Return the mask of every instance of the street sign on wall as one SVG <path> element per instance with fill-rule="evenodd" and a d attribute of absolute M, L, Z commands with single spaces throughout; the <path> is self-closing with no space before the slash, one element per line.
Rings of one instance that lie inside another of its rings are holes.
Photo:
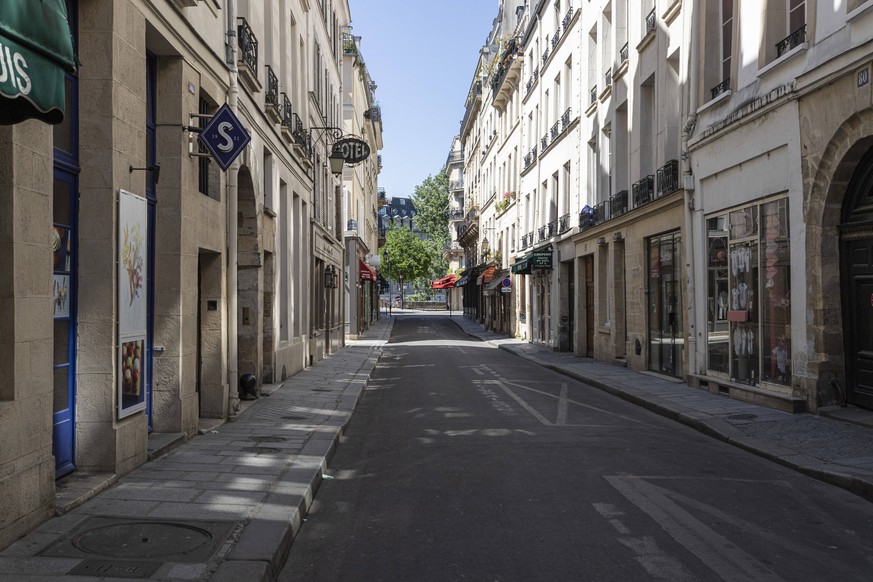
<path fill-rule="evenodd" d="M 218 110 L 203 129 L 199 136 L 200 141 L 216 161 L 223 171 L 226 171 L 251 140 L 251 137 L 237 117 L 225 102 Z"/>

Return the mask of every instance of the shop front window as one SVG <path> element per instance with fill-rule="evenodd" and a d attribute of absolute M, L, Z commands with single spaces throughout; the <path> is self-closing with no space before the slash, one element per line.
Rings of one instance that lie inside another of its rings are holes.
<path fill-rule="evenodd" d="M 728 375 L 732 380 L 752 385 L 762 382 L 790 385 L 790 283 L 787 198 L 734 210 L 725 215 L 708 219 L 707 298 L 708 319 L 707 338 L 708 370 Z"/>

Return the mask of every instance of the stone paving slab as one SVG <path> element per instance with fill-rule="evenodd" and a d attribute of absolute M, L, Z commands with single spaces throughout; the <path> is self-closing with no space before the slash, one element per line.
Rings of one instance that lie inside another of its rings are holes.
<path fill-rule="evenodd" d="M 212 427 L 188 441 L 161 447 L 162 454 L 123 477 L 104 476 L 103 486 L 80 486 L 74 493 L 88 498 L 70 504 L 70 512 L 44 523 L 0 553 L 0 580 L 41 581 L 63 579 L 84 560 L 40 555 L 46 550 L 86 525 L 91 516 L 135 518 L 150 521 L 185 521 L 193 526 L 206 520 L 234 525 L 228 539 L 207 561 L 194 563 L 169 556 L 154 560 L 163 563 L 149 579 L 171 581 L 208 580 L 219 582 L 253 582 L 274 580 L 320 484 L 324 470 L 370 378 L 390 334 L 393 320 L 386 317 L 375 324 L 362 339 L 349 342 L 347 347 L 283 382 L 281 386 L 265 386 L 258 401 L 248 402 L 235 421 Z M 112 577 L 69 576 L 76 581 L 112 581 Z M 113 561 L 114 557 L 93 556 L 97 559 Z"/>

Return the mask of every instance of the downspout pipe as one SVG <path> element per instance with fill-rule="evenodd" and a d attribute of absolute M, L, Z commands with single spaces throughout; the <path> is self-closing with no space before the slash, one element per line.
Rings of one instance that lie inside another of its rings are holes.
<path fill-rule="evenodd" d="M 238 177 L 240 162 L 238 157 L 226 172 L 226 237 L 227 259 L 226 286 L 227 349 L 228 411 L 228 420 L 235 420 L 238 406 L 238 270 L 238 250 L 237 227 L 238 203 Z M 234 114 L 238 114 L 238 101 L 239 93 L 237 59 L 236 16 L 236 0 L 227 0 L 226 62 L 229 74 L 227 105 Z"/>
<path fill-rule="evenodd" d="M 699 47 L 696 12 L 697 2 L 684 2 L 683 12 L 684 28 L 690 40 L 689 45 L 687 65 L 687 82 L 685 88 L 685 112 L 687 116 L 681 134 L 681 169 L 683 177 L 685 234 L 684 239 L 687 295 L 686 321 L 688 325 L 687 349 L 688 359 L 688 374 L 696 374 L 702 369 L 698 360 L 697 345 L 698 325 L 696 304 L 695 265 L 699 263 L 697 255 L 706 245 L 695 245 L 695 212 L 702 216 L 698 194 L 695 187 L 689 150 L 689 140 L 697 121 L 697 112 L 699 73 Z M 705 233 L 701 228 L 697 235 L 703 237 Z"/>

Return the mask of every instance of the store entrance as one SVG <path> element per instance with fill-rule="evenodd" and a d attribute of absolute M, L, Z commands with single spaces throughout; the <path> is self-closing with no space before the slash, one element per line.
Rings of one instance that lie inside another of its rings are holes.
<path fill-rule="evenodd" d="M 680 292 L 680 236 L 678 232 L 649 239 L 648 313 L 649 323 L 649 359 L 648 366 L 650 370 L 677 377 L 681 376 L 683 368 L 683 346 Z"/>

